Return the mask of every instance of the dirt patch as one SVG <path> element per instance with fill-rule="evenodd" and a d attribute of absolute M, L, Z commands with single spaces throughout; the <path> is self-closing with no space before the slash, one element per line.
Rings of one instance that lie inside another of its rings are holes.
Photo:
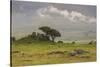
<path fill-rule="evenodd" d="M 53 51 L 46 54 L 48 55 L 59 54 L 63 55 L 68 52 L 66 51 Z"/>

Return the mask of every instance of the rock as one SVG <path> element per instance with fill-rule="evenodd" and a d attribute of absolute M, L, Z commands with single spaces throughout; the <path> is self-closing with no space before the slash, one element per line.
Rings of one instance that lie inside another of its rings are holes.
<path fill-rule="evenodd" d="M 76 56 L 77 54 L 77 53 L 73 51 L 74 52 L 71 52 L 67 55 L 72 56 Z"/>
<path fill-rule="evenodd" d="M 74 56 L 79 55 L 84 53 L 88 53 L 90 52 L 80 49 L 76 49 L 69 53 L 69 56 Z"/>

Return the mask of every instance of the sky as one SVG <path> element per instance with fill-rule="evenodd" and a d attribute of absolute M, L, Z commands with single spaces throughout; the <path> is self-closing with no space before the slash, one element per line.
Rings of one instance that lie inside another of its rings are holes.
<path fill-rule="evenodd" d="M 32 33 L 33 31 L 42 33 L 38 28 L 42 26 L 48 26 L 57 30 L 61 33 L 62 36 L 59 38 L 56 39 L 61 40 L 91 40 L 96 39 L 96 6 L 90 5 L 81 5 L 67 4 L 51 3 L 37 2 L 33 2 L 17 1 L 12 1 L 12 36 L 15 36 L 16 38 L 20 38 Z"/>

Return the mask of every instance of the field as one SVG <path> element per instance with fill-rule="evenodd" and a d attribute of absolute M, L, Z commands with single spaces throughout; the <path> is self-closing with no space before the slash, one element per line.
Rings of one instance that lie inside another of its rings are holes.
<path fill-rule="evenodd" d="M 39 42 L 35 43 L 25 43 L 27 44 L 23 43 L 25 44 L 13 43 L 12 46 L 12 51 L 11 49 L 12 55 L 12 66 L 18 66 L 33 65 L 38 65 L 49 64 L 70 63 L 85 62 L 91 62 L 96 61 L 96 44 L 86 44 L 74 43 L 76 44 L 68 43 L 58 43 L 42 42 Z M 85 52 L 75 55 L 72 55 L 72 53 L 75 49 L 84 50 Z"/>

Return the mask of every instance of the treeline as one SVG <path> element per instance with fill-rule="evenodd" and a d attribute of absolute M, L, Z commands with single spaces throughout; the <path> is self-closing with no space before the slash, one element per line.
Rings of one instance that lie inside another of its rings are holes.
<path fill-rule="evenodd" d="M 55 29 L 53 29 L 47 26 L 43 26 L 37 29 L 41 30 L 43 33 L 42 35 L 42 33 L 34 32 L 33 32 L 29 35 L 17 40 L 16 39 L 15 37 L 11 37 L 11 41 L 22 42 L 29 42 L 30 43 L 36 41 L 47 41 L 54 42 L 54 41 L 56 37 L 60 37 L 61 36 L 60 32 Z"/>

